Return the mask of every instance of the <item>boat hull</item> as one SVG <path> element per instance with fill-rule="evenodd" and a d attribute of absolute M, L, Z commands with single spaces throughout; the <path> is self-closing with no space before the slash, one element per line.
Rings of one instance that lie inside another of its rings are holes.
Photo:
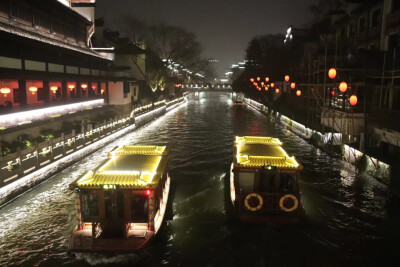
<path fill-rule="evenodd" d="M 134 252 L 139 250 L 147 246 L 155 236 L 154 232 L 148 232 L 145 237 L 129 237 L 125 239 L 96 239 L 92 240 L 91 236 L 80 233 L 82 231 L 75 231 L 71 237 L 69 245 L 69 252 L 74 253 L 125 253 Z"/>

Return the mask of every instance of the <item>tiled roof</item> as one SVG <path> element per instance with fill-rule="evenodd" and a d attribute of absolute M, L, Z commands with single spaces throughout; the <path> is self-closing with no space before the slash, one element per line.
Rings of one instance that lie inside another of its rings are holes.
<path fill-rule="evenodd" d="M 62 48 L 71 50 L 88 55 L 108 60 L 110 60 L 102 55 L 91 50 L 89 47 L 85 46 L 75 45 L 67 42 L 58 38 L 51 34 L 46 34 L 39 31 L 33 31 L 33 28 L 29 26 L 24 26 L 19 24 L 15 24 L 15 26 L 13 22 L 8 22 L 0 21 L 0 31 L 3 31 L 21 37 L 41 42 Z"/>
<path fill-rule="evenodd" d="M 239 167 L 250 167 L 273 166 L 280 168 L 298 169 L 302 169 L 302 166 L 298 163 L 294 157 L 290 157 L 286 152 L 281 146 L 282 144 L 280 140 L 276 138 L 267 137 L 249 136 L 242 137 L 235 137 L 235 148 L 236 154 L 235 159 L 235 164 Z"/>
<path fill-rule="evenodd" d="M 99 166 L 94 172 L 90 171 L 86 173 L 81 177 L 71 184 L 70 188 L 91 189 L 104 189 L 117 187 L 121 189 L 140 189 L 156 187 L 162 177 L 167 165 L 167 159 L 168 151 L 165 146 L 122 146 L 124 147 L 114 149 L 113 151 L 109 152 L 109 159 Z"/>

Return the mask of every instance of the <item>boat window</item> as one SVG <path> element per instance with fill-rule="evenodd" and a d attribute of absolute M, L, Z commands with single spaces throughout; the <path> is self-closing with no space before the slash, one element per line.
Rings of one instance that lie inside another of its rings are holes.
<path fill-rule="evenodd" d="M 274 171 L 270 171 L 265 173 L 261 172 L 260 175 L 260 189 L 259 187 L 260 192 L 272 192 L 276 191 L 275 182 L 276 176 L 276 172 Z"/>
<path fill-rule="evenodd" d="M 98 203 L 98 196 L 93 194 L 83 194 L 82 197 L 82 208 L 83 216 L 91 217 L 100 215 L 99 214 Z"/>
<path fill-rule="evenodd" d="M 123 218 L 124 216 L 124 192 L 120 191 L 117 194 L 117 215 L 119 218 Z"/>
<path fill-rule="evenodd" d="M 295 185 L 295 175 L 286 173 L 281 173 L 280 176 L 280 187 L 281 191 L 290 193 L 294 193 Z"/>
<path fill-rule="evenodd" d="M 141 223 L 147 223 L 148 221 L 148 200 L 147 196 L 132 195 L 131 200 L 131 213 L 132 219 L 134 222 Z"/>
<path fill-rule="evenodd" d="M 250 172 L 239 172 L 239 187 L 246 192 L 253 192 L 254 190 L 254 178 L 255 174 Z"/>
<path fill-rule="evenodd" d="M 112 195 L 110 191 L 106 191 L 104 195 L 105 211 L 105 217 L 108 218 L 112 218 L 113 212 L 113 210 Z"/>

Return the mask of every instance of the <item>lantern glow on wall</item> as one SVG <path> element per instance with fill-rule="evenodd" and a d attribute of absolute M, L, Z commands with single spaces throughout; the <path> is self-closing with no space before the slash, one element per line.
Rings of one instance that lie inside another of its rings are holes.
<path fill-rule="evenodd" d="M 328 75 L 330 79 L 334 79 L 336 77 L 337 73 L 336 69 L 335 68 L 331 68 L 328 73 Z"/>
<path fill-rule="evenodd" d="M 28 90 L 33 94 L 31 95 L 35 95 L 38 90 L 38 88 L 33 86 L 28 88 L 30 89 Z"/>
<path fill-rule="evenodd" d="M 10 92 L 11 92 L 10 88 L 5 87 L 0 89 L 0 93 L 1 93 L 5 96 L 3 97 L 7 97 Z"/>
<path fill-rule="evenodd" d="M 51 86 L 50 90 L 54 93 L 52 94 L 56 94 L 56 93 L 58 89 L 58 87 L 56 86 Z"/>

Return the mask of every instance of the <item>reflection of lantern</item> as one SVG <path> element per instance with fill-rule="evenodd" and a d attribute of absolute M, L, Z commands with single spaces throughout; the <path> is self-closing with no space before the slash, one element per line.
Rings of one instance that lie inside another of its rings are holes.
<path fill-rule="evenodd" d="M 340 92 L 344 93 L 344 91 L 345 93 L 348 87 L 346 82 L 341 82 L 339 86 L 339 88 Z"/>
<path fill-rule="evenodd" d="M 254 78 L 250 78 L 250 82 L 254 83 L 253 82 L 255 81 Z"/>
<path fill-rule="evenodd" d="M 273 88 L 275 86 L 274 83 L 271 83 L 270 87 Z"/>
<path fill-rule="evenodd" d="M 297 90 L 296 93 L 297 96 L 301 96 L 301 91 L 299 90 Z"/>
<path fill-rule="evenodd" d="M 280 91 L 279 88 L 276 88 L 275 92 L 277 93 L 275 94 L 279 94 Z"/>
<path fill-rule="evenodd" d="M 89 86 L 86 84 L 82 84 L 81 86 L 83 90 L 87 90 L 85 89 Z"/>
<path fill-rule="evenodd" d="M 58 89 L 58 87 L 56 86 L 51 86 L 50 90 L 54 93 L 52 94 L 56 94 L 56 93 Z"/>
<path fill-rule="evenodd" d="M 267 82 L 269 82 L 270 79 L 268 78 L 270 77 L 266 77 L 265 80 Z"/>
<path fill-rule="evenodd" d="M 289 75 L 286 75 L 285 77 L 285 81 L 288 82 L 290 79 Z"/>
<path fill-rule="evenodd" d="M 7 97 L 10 92 L 11 92 L 10 88 L 5 87 L 0 89 L 0 93 L 1 93 L 5 96 L 3 97 Z"/>
<path fill-rule="evenodd" d="M 257 81 L 260 81 L 260 77 L 257 77 Z"/>
<path fill-rule="evenodd" d="M 354 106 L 357 104 L 358 100 L 357 96 L 356 95 L 352 95 L 349 100 L 351 105 Z"/>
<path fill-rule="evenodd" d="M 295 89 L 296 85 L 295 83 L 291 83 L 291 89 Z"/>
<path fill-rule="evenodd" d="M 28 88 L 30 89 L 28 90 L 33 94 L 31 95 L 35 95 L 38 90 L 38 88 L 33 86 Z"/>
<path fill-rule="evenodd" d="M 74 85 L 68 85 L 68 88 L 71 90 L 69 91 L 73 91 L 75 87 Z"/>

